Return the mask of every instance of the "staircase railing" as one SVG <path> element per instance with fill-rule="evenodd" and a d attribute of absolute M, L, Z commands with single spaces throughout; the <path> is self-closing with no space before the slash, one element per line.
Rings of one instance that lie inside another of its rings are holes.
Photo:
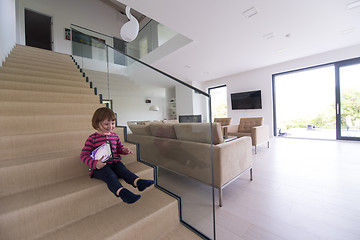
<path fill-rule="evenodd" d="M 91 84 L 101 96 L 102 101 L 107 103 L 117 115 L 117 126 L 125 126 L 146 124 L 150 122 L 163 123 L 165 127 L 169 121 L 195 121 L 208 123 L 207 135 L 212 136 L 210 116 L 210 95 L 133 57 L 118 51 L 105 43 L 103 39 L 99 39 L 88 35 L 77 28 L 72 28 L 72 43 L 73 57 Z M 153 133 L 156 137 L 144 136 L 147 140 L 138 145 L 139 159 L 150 165 L 155 167 L 155 177 L 157 187 L 178 197 L 181 203 L 179 209 L 181 222 L 189 228 L 196 232 L 204 239 L 215 239 L 215 230 L 213 165 L 212 140 L 208 148 L 200 148 L 195 144 L 188 147 L 173 139 L 174 132 L 160 132 Z M 190 129 L 192 135 L 200 134 L 197 128 Z M 128 127 L 128 138 L 132 134 Z M 121 58 L 122 64 L 117 63 Z M 200 147 L 204 143 L 198 143 Z"/>

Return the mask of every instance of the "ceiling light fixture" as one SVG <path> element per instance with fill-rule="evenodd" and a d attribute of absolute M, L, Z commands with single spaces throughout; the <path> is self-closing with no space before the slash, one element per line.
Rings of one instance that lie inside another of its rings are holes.
<path fill-rule="evenodd" d="M 258 13 L 256 9 L 254 8 L 256 7 L 251 7 L 251 8 L 247 10 L 242 13 L 245 17 L 249 18 L 257 14 Z"/>
<path fill-rule="evenodd" d="M 275 37 L 274 33 L 272 32 L 270 33 L 269 33 L 265 35 L 263 35 L 263 37 L 265 40 L 269 40 Z"/>
<path fill-rule="evenodd" d="M 353 28 L 346 29 L 342 31 L 343 36 L 344 35 L 349 34 L 353 32 L 354 32 L 354 28 L 355 30 L 354 26 Z"/>
<path fill-rule="evenodd" d="M 126 10 L 125 8 L 127 18 L 130 20 L 123 25 L 120 30 L 120 35 L 123 40 L 127 42 L 131 42 L 132 41 L 137 37 L 139 30 L 139 23 L 135 17 L 131 15 L 129 6 L 126 6 Z"/>
<path fill-rule="evenodd" d="M 160 110 L 158 106 L 157 105 L 153 105 L 149 107 L 149 111 L 159 111 Z"/>
<path fill-rule="evenodd" d="M 348 10 L 355 8 L 360 6 L 360 1 L 354 1 L 356 2 L 349 3 L 347 6 Z"/>

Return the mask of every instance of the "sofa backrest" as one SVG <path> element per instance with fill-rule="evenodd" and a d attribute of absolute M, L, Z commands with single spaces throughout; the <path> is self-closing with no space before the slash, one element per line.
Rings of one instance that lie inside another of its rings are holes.
<path fill-rule="evenodd" d="M 176 132 L 177 139 L 181 140 L 197 142 L 206 143 L 211 143 L 210 123 L 177 123 L 179 124 L 174 124 L 175 134 Z M 220 123 L 213 123 L 212 126 L 212 136 L 213 144 L 218 144 L 223 142 L 223 138 L 221 130 L 221 126 Z"/>
<path fill-rule="evenodd" d="M 170 123 L 153 123 L 149 125 L 151 133 L 151 135 L 156 137 L 167 138 L 176 139 L 177 137 L 176 133 L 175 135 L 174 124 Z"/>
<path fill-rule="evenodd" d="M 240 121 L 239 127 L 238 131 L 241 132 L 250 133 L 252 132 L 252 128 L 254 127 L 263 125 L 263 117 L 256 117 L 252 118 L 241 118 Z"/>
<path fill-rule="evenodd" d="M 144 125 L 130 124 L 128 125 L 130 129 L 133 134 L 137 135 L 152 136 L 151 130 L 150 129 L 150 125 Z"/>
<path fill-rule="evenodd" d="M 176 124 L 168 123 L 152 123 L 148 125 L 128 125 L 133 134 L 137 135 L 152 136 L 164 138 L 178 139 L 180 140 L 207 143 L 211 143 L 210 123 L 174 123 Z M 215 145 L 223 142 L 223 136 L 221 131 L 221 127 L 220 123 L 212 123 L 212 140 Z"/>
<path fill-rule="evenodd" d="M 214 122 L 217 122 L 221 124 L 221 126 L 224 126 L 231 125 L 232 118 L 214 118 Z"/>

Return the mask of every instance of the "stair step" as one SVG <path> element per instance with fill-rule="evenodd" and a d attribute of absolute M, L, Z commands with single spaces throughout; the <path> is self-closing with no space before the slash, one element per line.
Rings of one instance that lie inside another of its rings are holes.
<path fill-rule="evenodd" d="M 34 56 L 33 55 L 29 55 L 18 53 L 12 53 L 6 58 L 5 62 L 22 63 L 28 63 L 34 65 L 46 66 L 50 67 L 61 68 L 67 68 L 65 67 L 72 68 L 77 68 L 77 66 L 75 62 L 72 58 L 71 56 L 67 56 L 67 58 L 59 61 L 57 59 L 47 58 L 43 59 L 39 58 L 34 58 Z"/>
<path fill-rule="evenodd" d="M 88 176 L 88 169 L 84 163 L 80 159 L 80 155 L 81 149 L 51 153 L 39 155 L 34 155 L 18 158 L 14 158 L 1 161 L 0 172 L 0 197 L 2 197 L 13 194 L 57 183 L 81 176 Z M 65 170 L 64 166 L 72 166 Z"/>
<path fill-rule="evenodd" d="M 99 104 L 100 102 L 99 96 L 95 95 L 89 95 L 70 93 L 48 92 L 27 91 L 23 90 L 4 89 L 0 89 L 0 101 L 5 101 L 11 105 L 11 102 L 34 102 L 57 103 L 82 103 Z M 1 109 L 0 112 L 1 114 Z"/>
<path fill-rule="evenodd" d="M 32 116 L 37 115 L 41 116 L 50 115 L 86 115 L 90 113 L 93 114 L 94 111 L 100 107 L 105 107 L 101 104 L 71 103 L 57 103 L 48 101 L 50 102 L 38 102 L 34 104 L 33 102 L 0 102 L 0 116 Z"/>
<path fill-rule="evenodd" d="M 20 69 L 26 69 L 36 71 L 42 71 L 50 73 L 67 74 L 65 75 L 72 74 L 76 74 L 80 73 L 80 70 L 76 67 L 75 62 L 73 67 L 59 68 L 55 68 L 51 66 L 45 66 L 45 64 L 38 64 L 38 65 L 30 63 L 21 63 L 5 62 L 3 65 L 3 67 L 15 68 Z"/>
<path fill-rule="evenodd" d="M 189 240 L 187 239 L 196 240 L 200 240 L 204 238 L 202 238 L 187 228 L 179 223 L 178 226 L 169 233 L 159 239 L 160 240 Z"/>
<path fill-rule="evenodd" d="M 72 68 L 75 66 L 77 69 L 75 62 L 71 56 L 67 55 L 64 61 L 57 61 L 56 59 L 52 61 L 51 59 L 46 61 L 36 59 L 32 56 L 23 55 L 19 54 L 11 54 L 5 59 L 5 63 L 8 62 L 12 63 L 29 64 L 35 66 L 47 66 L 55 68 Z"/>
<path fill-rule="evenodd" d="M 47 56 L 51 55 L 56 56 L 60 58 L 62 57 L 65 58 L 69 56 L 70 55 L 66 54 L 49 50 L 35 47 L 22 45 L 20 44 L 16 44 L 15 48 L 13 48 L 13 51 L 26 52 L 33 53 L 37 53 L 42 54 Z"/>
<path fill-rule="evenodd" d="M 84 78 L 80 72 L 76 73 L 66 74 L 54 73 L 43 71 L 39 71 L 24 69 L 13 68 L 4 66 L 0 68 L 0 72 L 7 73 L 22 75 L 26 76 L 45 77 L 50 78 L 67 80 L 80 81 L 84 81 Z"/>
<path fill-rule="evenodd" d="M 0 130 L 1 128 L 0 136 L 8 136 L 15 135 L 44 133 L 73 131 L 79 130 L 92 129 L 91 120 L 93 115 L 52 115 L 38 116 L 40 115 L 25 116 L 0 116 Z"/>
<path fill-rule="evenodd" d="M 24 47 L 26 48 L 18 47 L 19 45 L 16 46 L 16 47 L 12 49 L 11 54 L 12 55 L 19 55 L 32 57 L 34 59 L 51 59 L 56 60 L 60 62 L 62 61 L 66 61 L 70 58 L 71 60 L 71 57 L 67 54 L 55 52 L 38 48 L 27 48 L 28 46 Z"/>
<path fill-rule="evenodd" d="M 42 77 L 28 76 L 24 76 L 15 74 L 7 73 L 1 73 L 0 71 L 0 80 L 5 81 L 16 82 L 27 83 L 44 84 L 49 85 L 68 86 L 75 87 L 90 88 L 90 86 L 89 82 L 86 82 L 84 77 L 82 81 L 75 81 L 58 79 L 54 79 Z"/>
<path fill-rule="evenodd" d="M 122 240 L 137 239 L 158 240 L 160 236 L 165 234 L 179 224 L 178 215 L 178 208 L 177 201 L 173 198 L 155 189 L 152 189 L 142 194 L 141 198 L 138 202 L 129 205 L 121 204 L 117 204 L 93 215 L 87 217 L 36 239 L 49 240 L 60 240 L 64 239 L 83 240 L 113 239 Z"/>
<path fill-rule="evenodd" d="M 55 92 L 61 92 L 79 94 L 83 94 L 94 95 L 94 90 L 88 87 L 83 87 L 63 86 L 46 84 L 34 83 L 17 82 L 13 81 L 8 81 L 0 80 L 0 88 L 3 89 L 23 90 L 26 91 L 34 91 Z"/>
<path fill-rule="evenodd" d="M 69 132 L 50 133 L 34 134 L 25 135 L 3 136 L 0 137 L 0 150 L 1 154 L 0 161 L 13 158 L 44 154 L 54 152 L 68 151 L 76 149 L 81 149 L 89 135 L 95 131 L 90 129 L 88 130 L 81 130 Z"/>
<path fill-rule="evenodd" d="M 118 204 L 123 209 L 129 206 L 121 201 L 121 199 L 115 197 L 108 189 L 105 183 L 95 179 L 91 179 L 88 175 L 59 183 L 0 198 L 0 205 L 8 207 L 0 209 L 0 225 L 2 230 L 0 233 L 0 239 L 30 239 L 38 235 L 43 234 L 56 229 L 69 223 L 85 218 L 89 215 L 96 214 L 104 209 Z M 127 166 L 129 170 L 135 173 L 140 177 L 149 179 L 153 178 L 153 174 L 152 169 L 139 163 L 132 163 Z M 139 193 L 138 190 L 127 184 L 122 180 L 120 180 L 123 185 L 134 193 Z M 143 195 L 155 187 L 151 187 L 142 193 Z"/>

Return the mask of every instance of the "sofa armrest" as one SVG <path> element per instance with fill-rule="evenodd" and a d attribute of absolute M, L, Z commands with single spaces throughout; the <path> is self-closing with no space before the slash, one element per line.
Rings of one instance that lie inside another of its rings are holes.
<path fill-rule="evenodd" d="M 232 133 L 238 133 L 239 125 L 229 125 L 225 128 L 227 128 L 227 132 L 230 136 L 231 134 Z"/>
<path fill-rule="evenodd" d="M 262 125 L 260 126 L 254 127 L 252 128 L 253 144 L 255 146 L 263 143 L 269 141 L 270 138 L 269 133 L 269 129 L 268 125 Z"/>
<path fill-rule="evenodd" d="M 253 165 L 252 152 L 251 137 L 242 137 L 237 139 L 227 142 L 216 145 L 213 146 L 214 154 L 214 183 L 217 188 L 221 187 L 246 170 Z"/>

